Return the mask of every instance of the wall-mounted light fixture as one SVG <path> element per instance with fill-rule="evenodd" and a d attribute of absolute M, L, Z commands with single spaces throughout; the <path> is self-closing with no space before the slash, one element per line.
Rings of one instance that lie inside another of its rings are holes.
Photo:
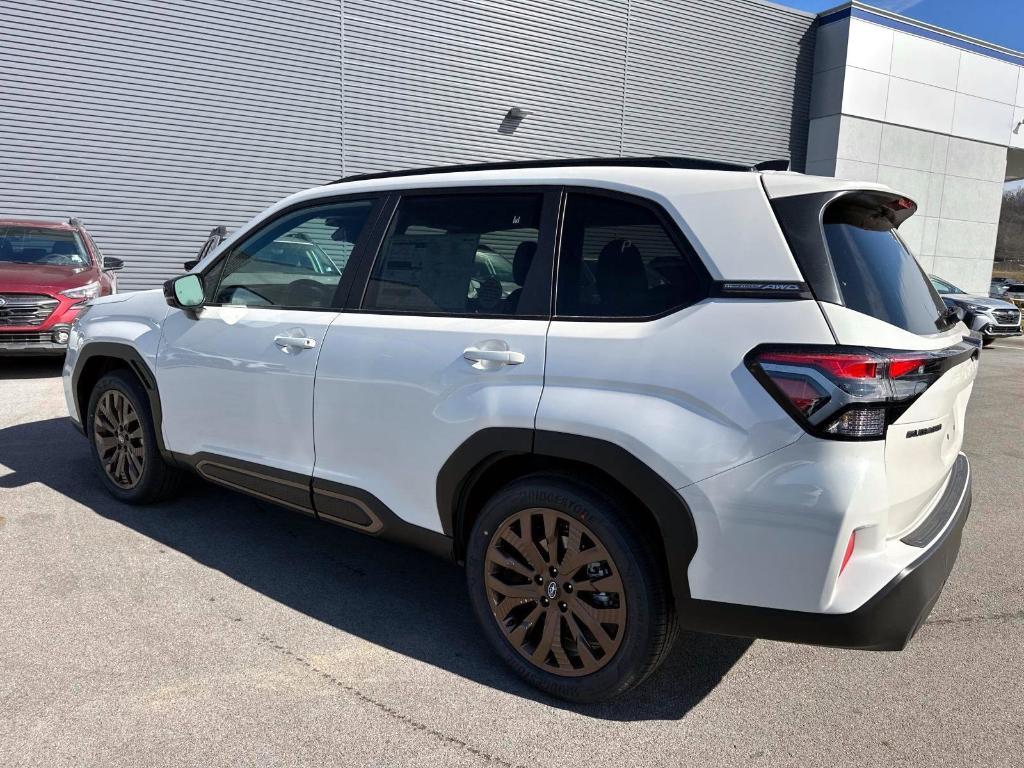
<path fill-rule="evenodd" d="M 1024 126 L 1024 119 L 1022 119 L 1022 120 L 1018 122 L 1016 126 L 1014 127 L 1013 132 L 1015 134 L 1019 134 L 1021 130 L 1022 126 Z"/>
<path fill-rule="evenodd" d="M 508 110 L 502 120 L 498 128 L 499 133 L 508 135 L 513 134 L 522 122 L 530 113 L 520 107 L 516 106 Z"/>

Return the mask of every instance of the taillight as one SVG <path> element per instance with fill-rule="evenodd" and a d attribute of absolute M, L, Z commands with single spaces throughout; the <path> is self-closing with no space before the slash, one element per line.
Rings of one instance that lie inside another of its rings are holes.
<path fill-rule="evenodd" d="M 972 341 L 966 341 L 939 351 L 913 352 L 838 346 L 761 346 L 748 353 L 745 362 L 755 376 L 773 396 L 807 431 L 820 437 L 860 440 L 884 438 L 887 426 L 894 421 L 933 383 L 946 371 L 978 353 L 978 346 Z"/>

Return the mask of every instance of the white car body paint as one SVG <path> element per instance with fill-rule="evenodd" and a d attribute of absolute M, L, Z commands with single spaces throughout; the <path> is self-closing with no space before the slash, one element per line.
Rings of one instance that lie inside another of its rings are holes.
<path fill-rule="evenodd" d="M 744 354 L 761 343 L 780 341 L 817 344 L 833 343 L 830 332 L 814 302 L 751 301 L 742 306 L 731 300 L 709 299 L 663 318 L 643 323 L 553 321 L 548 337 L 548 360 L 545 387 L 537 419 L 537 429 L 583 435 L 618 444 L 640 458 L 676 488 L 684 487 L 776 450 L 797 440 L 805 433 L 774 401 L 743 365 Z M 758 317 L 756 323 L 737 322 L 737 309 L 745 306 Z M 730 328 L 728 336 L 720 335 L 720 328 Z"/>
<path fill-rule="evenodd" d="M 162 335 L 162 322 L 170 310 L 160 290 L 149 290 L 125 294 L 110 295 L 91 300 L 84 317 L 80 315 L 72 324 L 63 371 L 63 381 L 65 397 L 72 420 L 78 421 L 74 397 L 71 387 L 71 378 L 79 353 L 85 345 L 95 342 L 109 342 L 131 345 L 152 369 L 156 369 L 156 360 Z"/>
<path fill-rule="evenodd" d="M 167 307 L 159 291 L 100 300 L 75 328 L 65 370 L 66 386 L 80 348 L 95 341 L 115 340 L 134 346 L 155 371 L 162 401 L 166 447 L 180 453 L 212 452 L 362 488 L 377 497 L 406 522 L 434 531 L 442 530 L 435 494 L 438 469 L 465 439 L 485 427 L 532 428 L 597 438 L 625 448 L 677 490 L 692 511 L 699 544 L 688 571 L 691 596 L 716 602 L 817 613 L 847 613 L 861 606 L 922 553 L 899 538 L 927 516 L 940 497 L 962 442 L 964 416 L 977 366 L 973 359 L 948 373 L 891 426 L 889 439 L 855 443 L 821 439 L 805 433 L 744 366 L 744 354 L 763 343 L 844 344 L 908 350 L 941 350 L 957 342 L 967 330 L 961 325 L 933 335 L 917 335 L 833 303 L 802 300 L 708 299 L 658 319 L 642 322 L 538 321 L 222 307 L 204 308 L 196 317 Z M 607 167 L 463 172 L 353 182 L 310 189 L 282 200 L 231 235 L 193 271 L 202 271 L 269 216 L 298 203 L 369 192 L 466 186 L 569 185 L 631 193 L 661 205 L 693 245 L 714 280 L 802 281 L 803 277 L 771 210 L 769 198 L 856 189 L 886 190 L 883 186 L 788 174 Z M 524 354 L 522 365 L 474 366 L 463 350 L 484 344 Z M 316 347 L 292 354 L 272 342 L 280 333 L 307 335 Z M 838 575 L 847 542 L 856 529 L 858 546 L 841 580 Z M 942 428 L 912 441 L 904 436 L 911 425 Z"/>
<path fill-rule="evenodd" d="M 313 418 L 314 374 L 327 330 L 337 313 L 239 306 L 208 306 L 195 314 L 172 309 L 165 320 L 163 339 L 155 371 L 164 412 L 178 417 L 164 419 L 165 444 L 173 451 L 186 454 L 213 453 L 309 476 L 314 465 Z M 283 336 L 312 339 L 315 345 L 309 349 L 279 346 L 274 339 Z"/>
<path fill-rule="evenodd" d="M 548 321 L 429 317 L 342 313 L 329 329 L 317 373 L 314 419 L 316 434 L 316 477 L 369 490 L 404 520 L 438 532 L 441 526 L 435 499 L 438 472 L 454 450 L 479 430 L 491 427 L 533 428 L 544 377 L 545 337 Z M 505 349 L 521 353 L 526 358 L 521 364 L 473 363 L 463 355 L 471 347 Z"/>

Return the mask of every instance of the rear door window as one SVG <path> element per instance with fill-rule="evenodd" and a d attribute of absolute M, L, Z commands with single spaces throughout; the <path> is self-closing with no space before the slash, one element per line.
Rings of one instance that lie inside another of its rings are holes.
<path fill-rule="evenodd" d="M 946 307 L 913 255 L 899 237 L 885 206 L 872 196 L 864 195 L 841 199 L 827 207 L 823 219 L 825 238 L 839 290 L 844 304 L 849 308 L 914 333 L 924 335 L 933 334 L 951 327 Z"/>

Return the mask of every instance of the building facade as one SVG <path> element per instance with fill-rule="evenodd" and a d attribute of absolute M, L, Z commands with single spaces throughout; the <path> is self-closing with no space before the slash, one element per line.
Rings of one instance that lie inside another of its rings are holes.
<path fill-rule="evenodd" d="M 0 214 L 75 215 L 83 218 L 106 253 L 126 260 L 122 289 L 149 288 L 181 270 L 214 225 L 237 226 L 289 192 L 355 173 L 428 165 L 508 159 L 669 154 L 746 162 L 790 157 L 794 168 L 891 183 L 917 198 L 923 210 L 906 234 L 927 267 L 976 290 L 988 281 L 998 210 L 996 188 L 1007 174 L 1007 147 L 1020 146 L 1005 113 L 1022 111 L 1024 91 L 1015 54 L 854 4 L 819 17 L 757 0 L 516 0 L 377 0 L 229 0 L 67 3 L 56 0 L 8 0 L 0 33 L 0 75 L 5 97 L 0 103 Z M 933 64 L 915 65 L 916 57 L 933 55 L 957 69 L 936 84 Z M 943 91 L 951 115 L 939 118 L 924 86 Z"/>
<path fill-rule="evenodd" d="M 854 3 L 821 15 L 818 21 L 806 170 L 811 173 L 884 183 L 904 192 L 918 202 L 919 210 L 900 230 L 925 269 L 967 290 L 987 294 L 991 275 L 1005 182 L 1024 177 L 1024 55 Z"/>

